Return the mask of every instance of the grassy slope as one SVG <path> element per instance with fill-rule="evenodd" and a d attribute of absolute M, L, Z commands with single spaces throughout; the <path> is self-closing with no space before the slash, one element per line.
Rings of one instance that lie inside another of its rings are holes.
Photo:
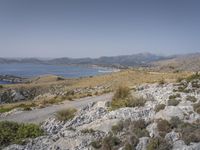
<path fill-rule="evenodd" d="M 11 85 L 5 85 L 4 90 L 8 88 L 21 88 L 19 87 L 27 88 L 31 88 L 35 87 L 41 89 L 45 89 L 51 87 L 58 87 L 62 89 L 67 90 L 78 88 L 82 88 L 100 86 L 105 86 L 109 87 L 111 91 L 116 89 L 117 87 L 121 85 L 125 86 L 125 85 L 130 87 L 144 83 L 152 83 L 159 82 L 164 79 L 165 81 L 169 82 L 173 82 L 180 78 L 186 77 L 190 75 L 191 73 L 184 72 L 178 73 L 170 73 L 150 72 L 137 70 L 133 70 L 129 69 L 130 70 L 125 70 L 115 73 L 108 74 L 104 75 L 100 75 L 92 77 L 81 78 L 77 79 L 72 79 L 60 80 L 58 81 L 54 79 L 56 78 L 51 76 L 49 77 L 43 77 L 38 80 L 38 79 L 33 80 L 33 82 L 29 84 Z M 10 108 L 14 108 L 21 105 L 22 104 L 28 105 L 28 107 L 37 104 L 35 105 L 40 105 L 42 100 L 39 100 L 35 101 L 28 101 L 20 102 L 9 104 L 4 104 L 0 105 L 1 108 L 10 109 Z M 51 103 L 63 101 L 60 99 L 56 99 L 58 100 L 53 100 Z"/>

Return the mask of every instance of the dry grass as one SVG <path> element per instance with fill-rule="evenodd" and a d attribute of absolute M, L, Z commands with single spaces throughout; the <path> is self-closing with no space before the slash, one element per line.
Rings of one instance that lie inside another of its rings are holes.
<path fill-rule="evenodd" d="M 111 110 L 113 110 L 124 107 L 137 107 L 144 106 L 146 102 L 146 100 L 145 99 L 141 97 L 133 96 L 129 88 L 127 87 L 120 86 L 116 91 L 111 102 Z"/>
<path fill-rule="evenodd" d="M 74 108 L 67 108 L 69 109 L 58 111 L 56 114 L 56 118 L 60 121 L 67 121 L 71 119 L 76 115 L 74 114 L 78 111 Z"/>
<path fill-rule="evenodd" d="M 26 84 L 4 85 L 3 91 L 4 90 L 8 89 L 7 88 L 15 89 L 24 88 L 22 89 L 30 88 L 34 88 L 38 89 L 45 90 L 51 87 L 56 87 L 54 88 L 61 87 L 63 91 L 64 89 L 65 91 L 72 90 L 78 88 L 82 88 L 100 86 L 110 87 L 99 93 L 97 94 L 99 95 L 112 91 L 117 90 L 115 89 L 121 85 L 128 85 L 126 86 L 131 87 L 144 83 L 153 83 L 161 81 L 165 78 L 165 82 L 175 82 L 179 78 L 185 78 L 192 74 L 190 73 L 185 72 L 173 73 L 169 73 L 151 72 L 139 70 L 127 69 L 129 70 L 125 70 L 115 73 L 108 74 L 104 75 L 100 75 L 92 77 L 88 77 L 76 79 L 71 79 L 59 80 L 57 77 L 53 76 L 45 76 L 38 78 L 33 79 L 31 84 Z M 44 106 L 47 104 L 59 103 L 60 102 L 67 99 L 71 100 L 74 99 L 88 96 L 87 93 L 84 95 L 75 95 L 63 98 L 64 97 L 58 97 L 55 99 L 47 99 L 49 98 L 43 99 L 45 98 L 35 101 L 29 101 L 19 102 L 11 104 L 4 104 L 0 105 L 0 109 L 9 110 L 18 107 L 18 105 L 22 103 L 28 105 L 32 103 L 36 104 L 38 106 Z"/>
<path fill-rule="evenodd" d="M 115 89 L 121 85 L 125 85 L 129 86 L 138 85 L 142 83 L 154 83 L 162 81 L 164 78 L 165 80 L 165 82 L 175 82 L 178 78 L 183 77 L 187 77 L 192 74 L 190 73 L 183 72 L 179 73 L 168 73 L 152 72 L 136 70 L 128 69 L 130 70 L 126 70 L 119 72 L 105 75 L 95 76 L 91 78 L 88 78 L 80 79 L 79 82 L 78 82 L 74 84 L 76 86 L 83 87 L 87 86 L 85 87 L 100 85 L 109 85 L 114 89 Z"/>
<path fill-rule="evenodd" d="M 71 89 L 85 87 L 93 87 L 101 85 L 107 86 L 111 86 L 112 89 L 115 89 L 121 85 L 133 86 L 138 85 L 142 83 L 154 83 L 159 82 L 165 79 L 165 82 L 174 82 L 179 78 L 185 78 L 191 75 L 192 73 L 185 72 L 175 73 L 168 73 L 152 72 L 129 69 L 128 70 L 124 70 L 119 72 L 103 75 L 99 75 L 92 77 L 88 77 L 75 79 L 55 80 L 55 77 L 39 77 L 41 78 L 29 84 L 21 84 L 9 85 L 5 85 L 5 88 L 20 88 L 18 87 L 29 88 L 33 87 L 38 88 L 47 88 L 55 86 L 63 86 L 67 91 L 67 89 Z"/>

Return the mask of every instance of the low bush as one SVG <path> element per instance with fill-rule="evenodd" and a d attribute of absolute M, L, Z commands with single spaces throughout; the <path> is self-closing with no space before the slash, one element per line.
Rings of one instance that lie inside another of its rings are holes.
<path fill-rule="evenodd" d="M 179 100 L 173 99 L 169 99 L 168 102 L 168 106 L 177 106 L 179 104 Z"/>
<path fill-rule="evenodd" d="M 104 150 L 112 150 L 116 148 L 116 147 L 120 145 L 121 142 L 120 139 L 119 139 L 115 136 L 114 136 L 111 134 L 110 134 L 104 138 L 103 139 L 91 142 L 91 145 L 93 148 L 100 149 L 100 148 Z"/>
<path fill-rule="evenodd" d="M 178 118 L 180 117 L 172 117 L 170 121 L 170 125 L 172 129 L 179 128 L 182 123 L 182 121 Z"/>
<path fill-rule="evenodd" d="M 188 93 L 193 92 L 193 89 L 187 89 L 186 90 L 187 86 L 179 86 L 177 90 L 175 89 L 174 88 L 173 92 L 179 92 Z"/>
<path fill-rule="evenodd" d="M 146 128 L 148 124 L 142 119 L 139 120 L 135 121 L 132 121 L 129 126 L 129 132 L 133 133 L 131 134 L 133 135 L 137 138 L 140 139 L 138 138 L 144 137 L 148 137 L 149 135 L 149 133 L 146 129 Z"/>
<path fill-rule="evenodd" d="M 199 85 L 198 80 L 194 81 L 191 82 L 193 88 L 200 88 L 200 83 Z"/>
<path fill-rule="evenodd" d="M 124 107 L 140 107 L 145 105 L 146 101 L 143 97 L 136 97 L 136 96 L 134 97 L 132 96 L 129 88 L 125 87 L 119 87 L 115 93 L 111 102 L 111 107 L 112 109 L 116 109 Z"/>
<path fill-rule="evenodd" d="M 101 141 L 97 141 L 99 140 L 95 141 L 94 141 L 90 143 L 91 146 L 96 149 L 100 149 L 102 146 Z"/>
<path fill-rule="evenodd" d="M 121 121 L 117 124 L 112 126 L 112 129 L 111 129 L 114 134 L 116 134 L 122 131 L 124 127 L 124 123 Z"/>
<path fill-rule="evenodd" d="M 56 114 L 56 118 L 60 121 L 67 121 L 73 118 L 74 118 L 75 114 L 77 111 L 75 108 L 67 108 L 69 109 L 58 111 Z"/>
<path fill-rule="evenodd" d="M 128 137 L 126 143 L 124 145 L 125 148 L 123 149 L 127 150 L 131 150 L 135 149 L 135 148 L 139 142 L 139 140 L 136 136 L 132 135 L 133 136 Z"/>
<path fill-rule="evenodd" d="M 116 91 L 113 97 L 113 101 L 115 99 L 121 99 L 128 98 L 131 94 L 130 89 L 128 87 L 124 86 L 120 86 Z"/>
<path fill-rule="evenodd" d="M 198 102 L 198 103 L 193 105 L 194 111 L 196 111 L 199 115 L 200 113 L 200 102 Z"/>
<path fill-rule="evenodd" d="M 197 99 L 195 96 L 189 96 L 189 94 L 186 98 L 187 101 L 190 101 L 194 103 L 198 100 Z"/>
<path fill-rule="evenodd" d="M 104 138 L 102 142 L 102 149 L 105 150 L 111 150 L 120 145 L 121 142 L 120 139 L 115 136 L 114 136 L 110 134 L 110 135 Z"/>
<path fill-rule="evenodd" d="M 0 89 L 4 88 L 3 87 L 3 85 L 0 85 Z"/>
<path fill-rule="evenodd" d="M 167 105 L 163 104 L 158 104 L 157 106 L 156 104 L 155 111 L 155 112 L 159 112 L 161 110 L 165 109 L 165 106 Z"/>
<path fill-rule="evenodd" d="M 192 123 L 194 124 L 186 123 L 182 122 L 182 123 L 178 129 L 178 130 L 181 134 L 182 135 L 181 137 L 182 139 L 187 145 L 191 143 L 191 142 L 195 142 L 196 143 L 200 142 L 200 124 L 198 124 Z"/>
<path fill-rule="evenodd" d="M 190 82 L 197 79 L 200 79 L 200 75 L 197 71 L 196 73 L 186 78 L 187 82 Z"/>
<path fill-rule="evenodd" d="M 104 150 L 108 149 L 110 150 L 117 149 L 120 147 L 124 146 L 126 150 L 133 149 L 136 147 L 139 141 L 139 138 L 144 137 L 148 137 L 149 135 L 148 130 L 147 132 L 146 128 L 148 124 L 145 121 L 141 119 L 142 120 L 134 121 L 129 120 L 121 121 L 116 125 L 115 124 L 112 128 L 112 132 L 109 133 L 109 136 L 101 140 L 95 141 L 90 144 L 95 148 L 100 148 Z M 120 140 L 116 137 L 120 135 L 124 135 Z"/>
<path fill-rule="evenodd" d="M 159 121 L 158 119 L 157 126 L 158 130 L 161 137 L 163 137 L 168 133 L 171 131 L 171 127 L 170 123 L 166 120 L 164 120 L 160 119 Z"/>
<path fill-rule="evenodd" d="M 85 129 L 81 130 L 81 133 L 92 133 L 96 132 L 92 129 Z"/>
<path fill-rule="evenodd" d="M 0 106 L 0 113 L 3 113 L 11 111 L 13 108 L 12 107 L 8 108 L 7 108 Z"/>
<path fill-rule="evenodd" d="M 14 122 L 2 121 L 4 122 L 0 122 L 0 148 L 1 148 L 10 144 L 21 144 L 27 138 L 34 138 L 40 136 L 42 136 L 44 133 L 42 129 L 37 125 L 33 124 L 19 124 Z"/>
<path fill-rule="evenodd" d="M 127 142 L 126 144 L 125 142 L 124 150 L 133 150 L 134 148 L 135 147 L 131 144 Z"/>
<path fill-rule="evenodd" d="M 179 93 L 177 94 L 171 95 L 170 94 L 169 99 L 174 99 L 182 97 L 181 96 Z"/>
<path fill-rule="evenodd" d="M 147 146 L 147 150 L 171 150 L 172 147 L 165 139 L 158 137 L 154 138 L 151 138 L 149 141 L 149 142 Z"/>
<path fill-rule="evenodd" d="M 200 142 L 200 124 L 199 122 L 191 123 L 193 124 L 187 123 L 186 123 L 182 121 L 177 117 L 173 117 L 170 121 L 171 128 L 172 128 L 176 131 L 174 132 L 178 132 L 181 136 L 180 136 L 183 141 L 188 145 L 192 142 L 196 142 L 196 143 Z"/>
<path fill-rule="evenodd" d="M 163 79 L 159 81 L 159 85 L 164 85 L 165 84 L 165 80 Z"/>
<path fill-rule="evenodd" d="M 38 106 L 34 103 L 28 104 L 21 103 L 23 104 L 18 105 L 18 107 L 23 109 L 24 111 L 28 111 L 33 110 L 30 108 Z"/>

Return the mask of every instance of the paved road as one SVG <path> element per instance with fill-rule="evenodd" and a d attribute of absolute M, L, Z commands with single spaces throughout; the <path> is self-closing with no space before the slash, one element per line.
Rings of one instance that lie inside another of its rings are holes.
<path fill-rule="evenodd" d="M 0 121 L 6 120 L 11 121 L 29 123 L 34 123 L 38 124 L 42 122 L 49 117 L 53 116 L 55 113 L 56 112 L 63 109 L 71 107 L 77 108 L 78 109 L 86 105 L 91 102 L 104 101 L 106 101 L 111 100 L 112 96 L 112 93 L 111 93 L 103 95 L 94 97 L 88 97 L 79 99 L 72 101 L 64 101 L 63 104 L 49 106 L 45 108 L 32 110 L 33 111 L 27 111 L 16 114 L 10 115 L 3 118 L 0 118 Z"/>

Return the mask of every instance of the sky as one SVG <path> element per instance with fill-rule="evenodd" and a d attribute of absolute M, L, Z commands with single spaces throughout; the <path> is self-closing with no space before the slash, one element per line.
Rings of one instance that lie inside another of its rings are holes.
<path fill-rule="evenodd" d="M 167 55 L 189 53 L 200 52 L 200 1 L 198 0 L 0 0 L 0 57 L 43 57 L 47 58 L 64 57 L 71 57 L 75 58 L 82 57 L 94 57 L 107 56 L 126 55 L 138 53 L 148 52 L 161 55 Z"/>

